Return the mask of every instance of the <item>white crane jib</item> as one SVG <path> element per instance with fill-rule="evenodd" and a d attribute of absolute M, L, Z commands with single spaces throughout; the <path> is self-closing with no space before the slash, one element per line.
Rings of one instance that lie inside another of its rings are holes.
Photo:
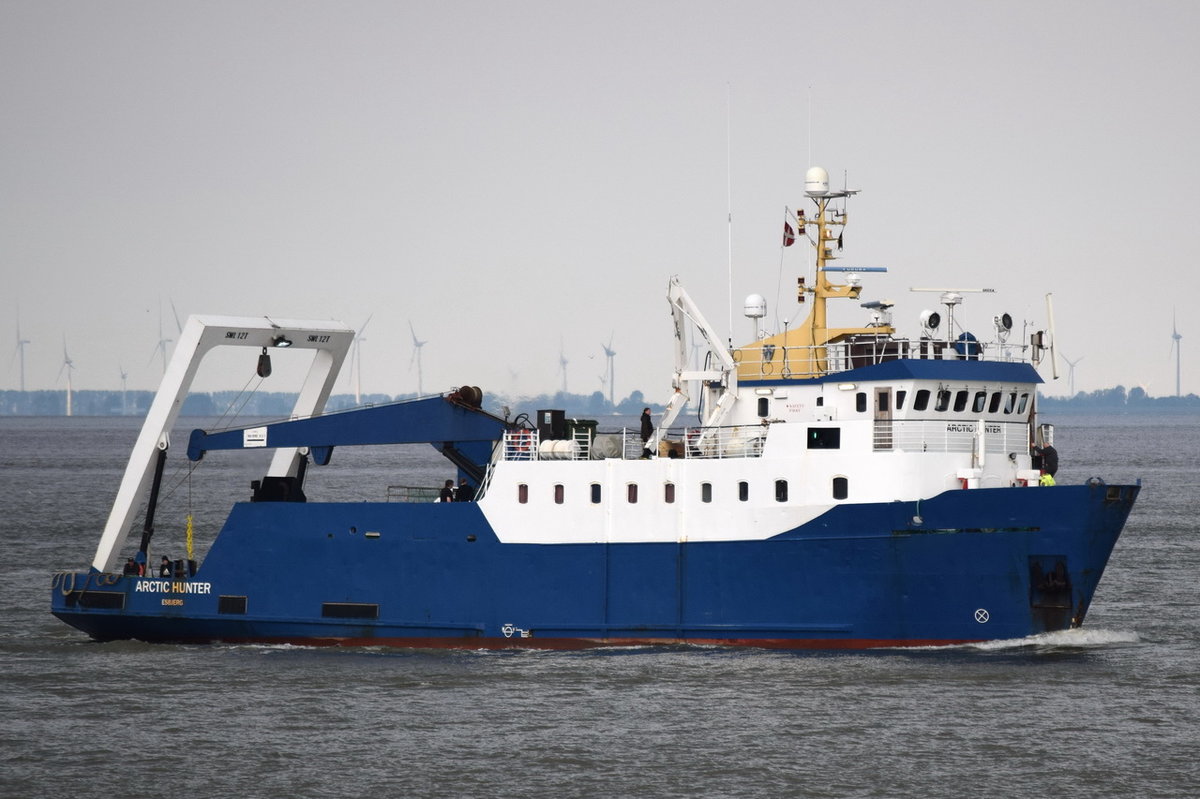
<path fill-rule="evenodd" d="M 671 309 L 675 340 L 675 368 L 673 380 L 673 393 L 660 423 L 659 430 L 654 439 L 656 444 L 662 431 L 672 425 L 688 399 L 685 388 L 687 381 L 698 380 L 708 383 L 721 382 L 722 392 L 717 402 L 707 410 L 707 416 L 700 422 L 706 426 L 719 426 L 731 409 L 737 397 L 737 379 L 736 364 L 730 352 L 675 276 L 669 281 L 668 298 Z M 716 368 L 688 370 L 688 348 L 685 333 L 688 321 L 694 324 L 716 359 Z"/>

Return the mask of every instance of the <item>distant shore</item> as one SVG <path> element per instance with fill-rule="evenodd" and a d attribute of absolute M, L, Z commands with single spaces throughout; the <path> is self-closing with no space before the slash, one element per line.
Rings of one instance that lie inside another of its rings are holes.
<path fill-rule="evenodd" d="M 539 409 L 560 409 L 575 417 L 601 417 L 615 415 L 639 415 L 646 406 L 656 415 L 662 412 L 664 405 L 647 400 L 642 391 L 633 391 L 625 398 L 612 403 L 599 391 L 589 395 L 561 393 L 516 397 L 484 395 L 484 409 L 494 414 L 511 418 L 523 413 L 531 415 Z M 1200 413 L 1200 395 L 1151 397 L 1138 387 L 1131 390 L 1118 386 L 1086 393 L 1081 392 L 1072 397 L 1040 396 L 1038 401 L 1041 411 L 1128 414 Z M 230 392 L 190 393 L 182 409 L 183 416 L 219 417 L 235 406 L 241 416 L 282 417 L 289 415 L 297 396 L 293 393 L 261 392 L 250 395 Z M 154 399 L 153 391 L 107 391 L 81 390 L 72 393 L 72 416 L 116 416 L 143 417 Z M 66 416 L 66 391 L 26 391 L 0 390 L 0 416 Z M 339 394 L 330 397 L 326 410 L 344 410 L 363 405 L 376 405 L 415 399 L 416 395 L 363 394 L 357 401 L 353 394 Z"/>

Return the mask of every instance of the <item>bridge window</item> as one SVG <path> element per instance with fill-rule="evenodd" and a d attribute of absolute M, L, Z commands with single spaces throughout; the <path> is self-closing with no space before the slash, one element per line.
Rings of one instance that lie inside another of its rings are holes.
<path fill-rule="evenodd" d="M 907 390 L 897 390 L 895 397 L 895 409 L 898 411 L 903 409 L 907 393 Z"/>
<path fill-rule="evenodd" d="M 675 501 L 675 484 L 670 482 L 664 483 L 664 501 L 669 504 L 674 503 Z"/>
<path fill-rule="evenodd" d="M 788 481 L 783 479 L 777 479 L 775 482 L 775 498 L 777 502 L 786 502 L 788 498 Z"/>
<path fill-rule="evenodd" d="M 564 498 L 564 488 L 563 484 L 554 484 L 554 500 L 555 504 L 563 504 Z"/>
<path fill-rule="evenodd" d="M 921 389 L 917 391 L 913 406 L 915 411 L 925 411 L 928 407 L 930 396 L 930 391 L 927 389 Z"/>
<path fill-rule="evenodd" d="M 1029 397 L 1029 393 L 1022 393 L 1018 404 L 1017 413 L 1021 414 L 1025 412 L 1027 405 Z"/>
<path fill-rule="evenodd" d="M 962 412 L 966 408 L 968 396 L 968 391 L 964 390 L 960 390 L 956 393 L 954 407 L 954 412 Z"/>
<path fill-rule="evenodd" d="M 528 485 L 521 482 L 518 486 L 518 502 L 521 504 L 527 504 L 528 500 Z"/>
<path fill-rule="evenodd" d="M 944 389 L 938 389 L 935 407 L 935 411 L 942 412 L 946 411 L 949 407 L 951 396 L 951 392 Z"/>
<path fill-rule="evenodd" d="M 705 482 L 701 484 L 701 500 L 705 503 L 712 503 L 712 488 L 711 483 Z"/>
<path fill-rule="evenodd" d="M 746 502 L 749 498 L 749 485 L 747 481 L 740 481 L 738 484 L 738 491 L 739 501 Z"/>
<path fill-rule="evenodd" d="M 998 411 L 1003 396 L 1001 392 L 997 391 L 992 393 L 990 403 L 988 408 L 988 412 L 994 414 Z"/>
<path fill-rule="evenodd" d="M 980 413 L 984 411 L 987 397 L 987 393 L 984 391 L 978 391 L 975 395 L 973 406 L 974 413 Z"/>
<path fill-rule="evenodd" d="M 1004 406 L 1003 412 L 1006 414 L 1010 414 L 1014 412 L 1017 397 L 1016 392 L 1012 392 L 1007 395 Z"/>
<path fill-rule="evenodd" d="M 845 500 L 848 496 L 848 478 L 842 476 L 833 478 L 832 484 L 832 494 L 834 499 L 839 500 Z"/>

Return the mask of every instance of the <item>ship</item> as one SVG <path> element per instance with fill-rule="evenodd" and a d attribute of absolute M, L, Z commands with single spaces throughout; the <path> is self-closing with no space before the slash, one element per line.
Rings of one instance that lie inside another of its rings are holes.
<path fill-rule="evenodd" d="M 977 336 L 962 325 L 964 299 L 993 300 L 987 290 L 936 289 L 943 311 L 923 311 L 918 332 L 906 338 L 893 327 L 891 300 L 863 300 L 864 279 L 885 267 L 837 266 L 853 190 L 832 188 L 823 168 L 806 172 L 803 207 L 787 214 L 784 245 L 806 238 L 815 252 L 795 294 L 803 323 L 768 333 L 761 296 L 746 300 L 754 335 L 744 347 L 722 340 L 676 277 L 667 282 L 675 366 L 659 423 L 611 430 L 552 408 L 513 418 L 486 410 L 482 390 L 468 385 L 417 399 L 325 412 L 332 387 L 354 343 L 354 329 L 326 321 L 210 316 L 190 317 L 137 439 L 90 567 L 55 572 L 50 585 L 52 614 L 98 641 L 430 647 L 482 649 L 684 645 L 811 649 L 941 646 L 1027 637 L 1081 626 L 1141 484 L 1077 483 L 1054 482 L 1053 427 L 1038 418 L 1039 369 L 1053 368 L 1053 322 L 1014 338 L 1012 317 L 995 313 L 992 332 Z M 271 353 L 282 347 L 311 351 L 312 359 L 286 420 L 192 431 L 183 447 L 170 438 L 198 364 L 221 347 L 269 375 Z M 172 459 L 201 475 L 207 453 L 271 451 L 267 472 L 244 488 L 203 556 L 193 550 L 189 516 L 186 558 L 156 558 L 155 515 L 165 467 Z M 427 443 L 448 460 L 468 501 L 439 501 L 437 488 L 396 491 L 380 485 L 370 501 L 310 501 L 308 495 L 340 448 Z M 830 327 L 827 303 L 858 301 L 859 327 Z"/>

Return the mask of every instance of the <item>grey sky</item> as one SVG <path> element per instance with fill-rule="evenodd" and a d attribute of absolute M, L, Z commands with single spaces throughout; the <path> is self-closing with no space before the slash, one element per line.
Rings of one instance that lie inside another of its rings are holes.
<path fill-rule="evenodd" d="M 901 331 L 915 333 L 915 317 L 937 297 L 909 294 L 908 286 L 994 286 L 995 297 L 968 297 L 965 319 L 981 333 L 1002 310 L 1041 323 L 1046 291 L 1054 292 L 1059 345 L 1077 365 L 1076 389 L 1142 385 L 1153 395 L 1174 393 L 1171 309 L 1183 338 L 1185 392 L 1200 392 L 1200 331 L 1194 322 L 1200 270 L 1197 188 L 1200 184 L 1200 4 L 1189 2 L 818 3 L 16 2 L 0 2 L 0 229 L 2 388 L 17 387 L 16 312 L 20 306 L 28 388 L 61 388 L 62 336 L 76 365 L 75 388 L 119 389 L 122 364 L 133 388 L 154 388 L 162 370 L 153 356 L 162 306 L 165 333 L 175 339 L 170 303 L 186 313 L 334 318 L 356 327 L 373 314 L 362 351 L 364 391 L 414 392 L 409 321 L 423 340 L 426 390 L 471 383 L 490 391 L 536 393 L 560 388 L 560 340 L 572 393 L 600 390 L 604 342 L 614 335 L 618 397 L 638 387 L 654 400 L 668 398 L 671 355 L 665 284 L 676 273 L 722 333 L 727 325 L 726 126 L 731 125 L 735 342 L 749 338 L 741 300 L 751 291 L 764 294 L 775 319 L 783 206 L 800 204 L 808 158 L 864 192 L 851 204 L 844 263 L 890 267 L 889 275 L 867 277 L 864 299 L 892 298 Z M 796 314 L 792 286 L 811 260 L 809 247 L 792 247 L 783 261 L 783 315 Z M 858 324 L 860 309 L 842 302 L 833 321 Z M 234 375 L 199 387 L 238 387 L 253 365 Z M 1047 393 L 1066 394 L 1065 374 Z"/>

